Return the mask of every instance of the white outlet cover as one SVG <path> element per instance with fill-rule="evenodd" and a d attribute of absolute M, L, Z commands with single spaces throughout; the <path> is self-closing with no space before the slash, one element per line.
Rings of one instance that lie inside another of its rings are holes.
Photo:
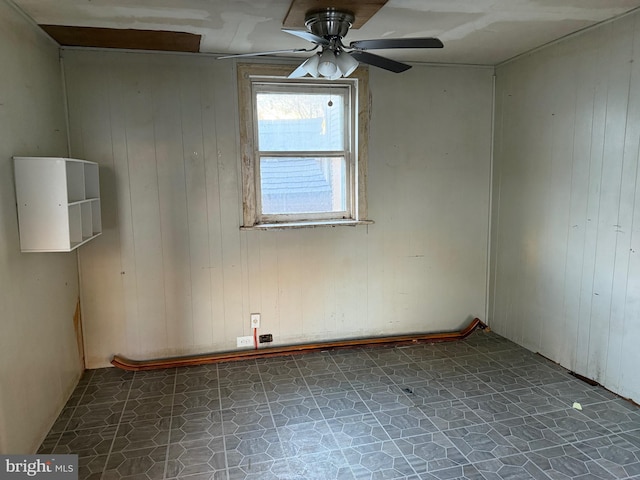
<path fill-rule="evenodd" d="M 258 313 L 253 313 L 250 315 L 251 327 L 254 328 L 259 328 L 260 326 L 260 314 Z"/>
<path fill-rule="evenodd" d="M 241 336 L 237 337 L 237 346 L 238 348 L 245 347 L 253 347 L 254 341 L 252 336 Z"/>

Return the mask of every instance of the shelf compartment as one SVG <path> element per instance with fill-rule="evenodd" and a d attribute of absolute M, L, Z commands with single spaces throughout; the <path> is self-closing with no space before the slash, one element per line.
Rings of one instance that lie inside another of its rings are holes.
<path fill-rule="evenodd" d="M 84 198 L 89 199 L 97 199 L 100 197 L 99 184 L 99 180 L 98 165 L 91 163 L 84 163 Z"/>
<path fill-rule="evenodd" d="M 66 164 L 66 172 L 67 186 L 68 202 L 71 203 L 86 199 L 85 192 L 85 176 L 84 167 L 81 162 L 68 161 Z"/>
<path fill-rule="evenodd" d="M 92 235 L 98 235 L 102 233 L 101 212 L 101 203 L 99 199 L 94 199 L 91 201 L 92 217 Z"/>

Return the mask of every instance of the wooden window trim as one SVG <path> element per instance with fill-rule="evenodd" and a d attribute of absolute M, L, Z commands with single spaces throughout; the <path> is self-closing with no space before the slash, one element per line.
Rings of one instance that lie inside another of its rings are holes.
<path fill-rule="evenodd" d="M 277 80 L 285 79 L 295 67 L 288 65 L 262 64 L 254 63 L 252 64 L 238 64 L 237 69 L 241 166 L 243 214 L 243 229 L 256 228 L 266 229 L 272 227 L 285 228 L 289 225 L 285 222 L 260 225 L 256 201 L 254 147 L 251 77 L 270 78 Z M 354 180 L 356 205 L 353 214 L 354 218 L 347 222 L 342 221 L 292 222 L 291 226 L 298 228 L 302 226 L 327 226 L 368 224 L 372 223 L 367 217 L 367 171 L 370 107 L 370 100 L 367 68 L 360 67 L 348 78 L 358 80 L 357 95 L 358 111 L 356 116 L 357 126 L 356 140 L 357 156 L 357 172 Z"/>

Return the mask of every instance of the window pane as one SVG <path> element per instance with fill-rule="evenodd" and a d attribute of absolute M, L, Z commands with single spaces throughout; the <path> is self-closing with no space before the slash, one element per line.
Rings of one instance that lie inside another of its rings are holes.
<path fill-rule="evenodd" d="M 260 161 L 260 170 L 262 214 L 289 214 L 335 212 L 342 212 L 346 210 L 346 182 L 345 161 L 344 157 L 334 158 L 284 158 L 262 157 Z"/>
<path fill-rule="evenodd" d="M 256 98 L 258 121 L 258 138 L 259 150 L 264 151 L 339 151 L 344 150 L 344 111 L 343 96 L 334 94 L 334 95 L 310 93 L 304 94 L 282 93 L 257 93 Z"/>

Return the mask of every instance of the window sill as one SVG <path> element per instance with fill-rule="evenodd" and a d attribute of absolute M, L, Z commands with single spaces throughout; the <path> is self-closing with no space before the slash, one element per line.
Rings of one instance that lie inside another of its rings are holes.
<path fill-rule="evenodd" d="M 293 222 L 271 223 L 256 224 L 252 226 L 241 226 L 240 230 L 278 230 L 298 228 L 334 227 L 339 226 L 347 226 L 370 225 L 376 223 L 371 220 L 324 220 L 322 221 L 303 221 Z"/>

